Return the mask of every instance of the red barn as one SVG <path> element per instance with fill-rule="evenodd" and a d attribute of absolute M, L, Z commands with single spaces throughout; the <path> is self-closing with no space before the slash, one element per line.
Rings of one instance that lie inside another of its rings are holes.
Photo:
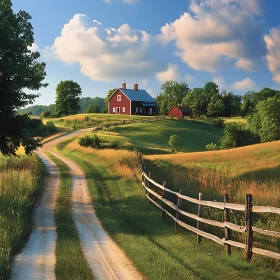
<path fill-rule="evenodd" d="M 122 88 L 117 89 L 111 96 L 108 101 L 108 114 L 115 114 L 138 115 L 156 115 L 156 104 L 155 99 L 150 96 L 145 90 L 138 90 L 138 84 L 134 84 L 134 89 L 126 89 L 126 83 L 122 83 Z"/>
<path fill-rule="evenodd" d="M 173 117 L 184 118 L 186 116 L 190 116 L 190 110 L 189 110 L 183 106 L 181 105 L 175 105 L 169 110 L 168 115 L 169 116 Z"/>

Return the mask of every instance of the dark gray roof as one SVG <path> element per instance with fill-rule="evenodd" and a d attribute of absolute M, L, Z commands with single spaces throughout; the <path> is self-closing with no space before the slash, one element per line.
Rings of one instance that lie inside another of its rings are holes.
<path fill-rule="evenodd" d="M 131 89 L 127 89 L 119 88 L 120 91 L 125 95 L 132 101 L 140 101 L 144 102 L 155 103 L 155 99 L 148 94 L 145 90 L 138 90 L 138 91 Z"/>

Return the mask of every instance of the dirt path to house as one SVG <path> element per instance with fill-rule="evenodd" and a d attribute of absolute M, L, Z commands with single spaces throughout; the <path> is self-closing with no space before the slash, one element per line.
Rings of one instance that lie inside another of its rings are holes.
<path fill-rule="evenodd" d="M 61 155 L 53 151 L 53 146 L 58 143 L 66 139 L 75 136 L 82 131 L 76 131 L 68 135 L 57 138 L 45 144 L 39 155 L 42 159 L 46 158 L 43 152 L 49 152 L 67 164 L 71 170 L 72 176 L 72 213 L 78 232 L 83 251 L 95 277 L 98 279 L 110 280 L 111 279 L 131 279 L 135 280 L 142 279 L 142 277 L 125 254 L 109 236 L 103 228 L 95 213 L 87 185 L 87 182 L 83 171 L 76 163 Z M 47 200 L 44 208 L 49 209 L 47 223 L 39 222 L 34 230 L 26 247 L 21 254 L 17 257 L 13 268 L 12 279 L 55 279 L 54 272 L 55 258 L 54 253 L 56 237 L 53 212 L 56 195 L 55 191 L 58 184 L 58 175 L 54 162 L 48 161 L 50 170 L 56 170 L 56 182 L 49 181 L 48 186 L 36 213 L 42 213 L 40 206 L 43 200 Z M 53 190 L 52 200 L 46 198 L 48 188 Z M 52 231 L 52 237 L 47 237 L 46 232 Z M 34 219 L 41 221 L 44 220 L 41 216 Z M 83 131 L 88 131 L 91 129 L 84 129 Z"/>
<path fill-rule="evenodd" d="M 55 268 L 55 245 L 57 237 L 55 223 L 54 212 L 56 199 L 59 186 L 59 173 L 55 165 L 40 149 L 37 154 L 40 156 L 47 168 L 48 176 L 45 180 L 40 201 L 37 204 L 34 215 L 34 220 L 35 228 L 31 234 L 27 244 L 21 253 L 17 255 L 12 265 L 11 279 L 17 279 L 21 280 L 30 279 L 55 279 L 54 266 Z"/>

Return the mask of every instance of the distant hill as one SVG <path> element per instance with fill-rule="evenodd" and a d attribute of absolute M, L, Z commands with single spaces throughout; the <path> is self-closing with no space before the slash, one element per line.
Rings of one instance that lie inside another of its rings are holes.
<path fill-rule="evenodd" d="M 104 104 L 104 99 L 99 97 L 89 98 L 91 97 L 82 97 L 80 101 L 80 106 L 81 108 L 80 113 L 85 113 L 87 108 L 91 105 L 96 105 L 98 106 L 100 111 L 103 109 L 105 102 Z M 34 116 L 40 116 L 43 111 L 47 111 L 48 110 L 53 111 L 55 106 L 54 104 L 50 104 L 49 106 L 43 105 L 36 105 L 28 107 L 27 108 L 18 110 L 18 112 L 23 114 L 27 113 L 31 113 Z"/>

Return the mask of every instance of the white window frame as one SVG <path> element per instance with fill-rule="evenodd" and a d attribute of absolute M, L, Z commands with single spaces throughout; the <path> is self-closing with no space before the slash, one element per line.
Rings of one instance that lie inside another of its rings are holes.
<path fill-rule="evenodd" d="M 121 95 L 117 95 L 117 101 L 121 101 Z"/>
<path fill-rule="evenodd" d="M 125 111 L 125 107 L 123 107 L 122 110 L 123 114 Z"/>
<path fill-rule="evenodd" d="M 116 113 L 116 109 L 117 108 L 113 107 L 113 113 Z"/>

